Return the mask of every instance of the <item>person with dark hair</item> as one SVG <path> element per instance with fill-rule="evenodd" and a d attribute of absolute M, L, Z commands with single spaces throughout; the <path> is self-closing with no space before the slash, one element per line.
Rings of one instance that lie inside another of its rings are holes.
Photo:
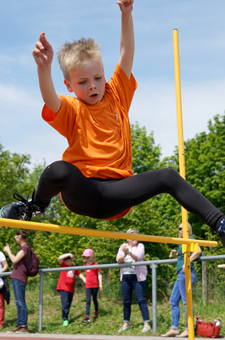
<path fill-rule="evenodd" d="M 60 274 L 56 290 L 59 291 L 61 299 L 62 311 L 62 318 L 63 326 L 68 326 L 69 323 L 68 318 L 69 313 L 71 305 L 73 299 L 75 284 L 75 278 L 76 274 L 85 284 L 86 280 L 82 273 L 78 270 L 69 270 L 67 271 L 61 271 Z M 66 253 L 60 256 L 59 255 L 58 261 L 61 268 L 69 267 L 73 267 L 73 261 L 74 255 L 70 253 Z"/>
<path fill-rule="evenodd" d="M 28 279 L 27 268 L 30 264 L 32 251 L 31 252 L 31 248 L 27 242 L 27 238 L 28 234 L 27 230 L 20 230 L 15 234 L 15 239 L 17 243 L 20 247 L 20 249 L 16 255 L 13 254 L 8 244 L 4 247 L 4 251 L 9 257 L 13 264 L 13 268 L 11 276 L 12 280 L 13 292 L 17 309 L 17 323 L 14 329 L 8 332 L 23 333 L 28 333 L 28 326 L 27 322 L 28 316 L 26 303 L 25 299 L 25 295 L 27 280 Z"/>

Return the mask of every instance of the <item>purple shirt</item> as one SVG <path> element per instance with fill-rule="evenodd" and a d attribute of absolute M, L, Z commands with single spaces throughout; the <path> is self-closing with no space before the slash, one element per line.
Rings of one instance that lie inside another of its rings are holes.
<path fill-rule="evenodd" d="M 20 280 L 24 285 L 26 285 L 28 276 L 27 273 L 27 267 L 29 267 L 31 258 L 31 247 L 27 244 L 26 244 L 22 246 L 19 251 L 23 250 L 25 254 L 25 256 L 17 263 L 13 265 L 13 269 L 12 271 L 11 278 Z"/>
<path fill-rule="evenodd" d="M 143 261 L 144 261 L 145 249 L 144 245 L 142 243 L 138 243 L 137 245 L 132 248 L 132 253 L 136 255 L 138 258 L 137 262 Z M 135 270 L 138 282 L 143 281 L 145 281 L 147 276 L 147 268 L 144 264 L 143 266 L 135 266 Z M 124 251 L 120 248 L 125 245 L 125 243 L 120 246 L 120 247 L 117 254 L 116 260 L 118 263 L 118 258 L 124 255 Z M 121 267 L 120 269 L 120 281 L 124 280 L 123 279 L 123 271 Z M 136 262 L 134 259 L 133 258 L 133 262 Z M 126 245 L 128 246 L 128 242 Z"/>

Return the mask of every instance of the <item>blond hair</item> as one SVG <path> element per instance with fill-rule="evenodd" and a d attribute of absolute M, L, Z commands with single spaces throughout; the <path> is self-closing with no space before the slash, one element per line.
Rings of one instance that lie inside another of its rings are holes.
<path fill-rule="evenodd" d="M 189 237 L 192 236 L 192 228 L 189 222 L 188 223 L 188 227 Z M 178 225 L 178 229 L 181 225 L 183 229 L 182 222 Z"/>
<path fill-rule="evenodd" d="M 67 42 L 63 45 L 62 45 L 57 53 L 57 58 L 65 79 L 69 80 L 69 71 L 74 68 L 80 67 L 88 60 L 94 60 L 98 62 L 102 65 L 102 59 L 100 49 L 100 45 L 92 38 L 84 39 L 86 38 L 82 38 L 78 41 L 74 41 L 71 43 Z"/>
<path fill-rule="evenodd" d="M 139 230 L 133 228 L 129 228 L 131 229 L 128 229 L 126 233 L 131 234 L 139 234 Z"/>

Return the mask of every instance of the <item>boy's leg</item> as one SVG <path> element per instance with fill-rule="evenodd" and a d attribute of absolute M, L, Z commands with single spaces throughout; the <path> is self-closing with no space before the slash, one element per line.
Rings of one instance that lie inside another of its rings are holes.
<path fill-rule="evenodd" d="M 112 217 L 117 215 L 133 206 L 137 205 L 161 193 L 168 193 L 173 197 L 186 209 L 200 218 L 214 230 L 225 216 L 217 209 L 201 194 L 178 174 L 176 170 L 168 168 L 150 171 L 124 179 L 118 180 L 106 180 L 86 178 L 75 165 L 62 161 L 58 161 L 46 168 L 40 179 L 35 198 L 35 202 L 40 208 L 48 206 L 52 197 L 61 192 L 63 200 L 67 207 L 75 213 L 101 219 Z"/>
<path fill-rule="evenodd" d="M 5 218 L 23 220 L 30 220 L 31 217 L 39 215 L 45 211 L 53 197 L 61 192 L 64 203 L 74 213 L 82 215 L 91 216 L 96 209 L 100 198 L 102 188 L 100 183 L 85 177 L 76 166 L 64 161 L 57 161 L 48 166 L 41 175 L 35 197 L 29 200 L 24 199 L 19 195 L 17 193 L 15 198 L 19 200 L 19 202 L 13 202 L 3 207 L 0 211 L 0 217 Z"/>
<path fill-rule="evenodd" d="M 62 319 L 64 320 L 68 320 L 68 316 L 71 303 L 70 294 L 72 294 L 63 290 L 60 290 L 61 303 L 62 307 Z"/>
<path fill-rule="evenodd" d="M 187 210 L 200 218 L 214 230 L 216 230 L 222 219 L 225 218 L 224 214 L 215 207 L 199 192 L 179 175 L 174 169 L 167 168 L 165 169 L 153 170 L 124 179 L 110 182 L 102 182 L 102 192 L 98 207 L 93 217 L 100 218 L 107 218 L 118 215 L 120 213 L 131 207 L 139 204 L 161 193 L 168 193 L 173 197 Z"/>

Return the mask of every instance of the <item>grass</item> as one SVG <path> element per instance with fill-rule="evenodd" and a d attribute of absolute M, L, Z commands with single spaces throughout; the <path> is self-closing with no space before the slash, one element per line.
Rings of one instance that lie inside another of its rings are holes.
<path fill-rule="evenodd" d="M 55 290 L 57 279 L 45 278 L 43 306 L 42 333 L 79 334 L 90 334 L 113 335 L 118 334 L 118 329 L 123 325 L 123 308 L 119 285 L 106 285 L 104 291 L 100 293 L 99 300 L 99 317 L 95 323 L 83 324 L 82 321 L 85 315 L 85 310 L 86 300 L 84 287 L 78 285 L 75 292 L 69 316 L 69 325 L 63 328 L 62 323 L 60 296 Z M 27 284 L 26 299 L 28 310 L 28 318 L 29 330 L 32 334 L 38 332 L 39 310 L 39 285 L 36 281 Z M 194 305 L 195 315 L 200 315 L 204 321 L 213 321 L 216 317 L 224 321 L 225 315 L 224 303 L 219 298 L 209 302 L 206 306 L 202 304 L 201 297 L 195 297 Z M 157 331 L 154 335 L 158 336 L 168 331 L 171 324 L 171 312 L 169 299 L 166 295 L 162 301 L 158 301 L 157 308 Z M 130 327 L 131 325 L 131 329 L 122 334 L 129 336 L 146 336 L 153 335 L 152 330 L 148 333 L 142 334 L 143 322 L 139 308 L 134 299 L 132 307 Z M 10 330 L 15 327 L 17 314 L 13 295 L 11 291 L 11 303 L 6 307 L 5 316 L 5 323 L 3 332 Z M 180 331 L 184 330 L 186 321 L 185 318 L 185 312 L 183 304 L 181 303 Z M 148 305 L 150 313 L 151 322 L 152 324 L 152 304 L 148 300 Z M 94 311 L 94 306 L 92 301 L 90 318 L 92 319 Z M 223 334 L 223 328 L 219 334 Z"/>

